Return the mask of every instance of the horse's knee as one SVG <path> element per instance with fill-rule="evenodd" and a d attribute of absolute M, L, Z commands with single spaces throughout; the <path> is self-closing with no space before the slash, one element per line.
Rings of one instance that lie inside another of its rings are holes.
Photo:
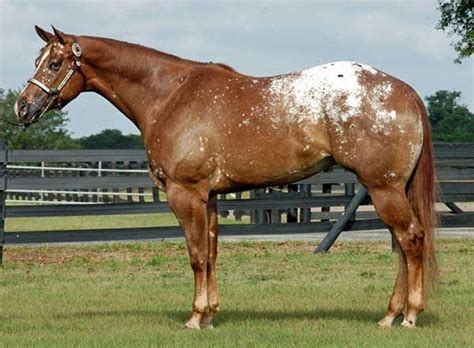
<path fill-rule="evenodd" d="M 190 263 L 192 268 L 195 272 L 204 271 L 206 271 L 207 267 L 207 253 L 201 252 L 197 250 L 191 249 L 189 252 L 190 259 Z"/>
<path fill-rule="evenodd" d="M 192 269 L 196 272 L 201 272 L 206 271 L 207 267 L 207 260 L 206 258 L 198 257 L 191 257 L 191 259 L 190 261 Z"/>

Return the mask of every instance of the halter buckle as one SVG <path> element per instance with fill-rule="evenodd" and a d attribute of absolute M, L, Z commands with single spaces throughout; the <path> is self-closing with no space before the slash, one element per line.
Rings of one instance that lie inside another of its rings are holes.
<path fill-rule="evenodd" d="M 72 46 L 72 50 L 73 54 L 76 58 L 80 58 L 82 55 L 82 49 L 80 45 L 78 43 L 74 42 Z"/>

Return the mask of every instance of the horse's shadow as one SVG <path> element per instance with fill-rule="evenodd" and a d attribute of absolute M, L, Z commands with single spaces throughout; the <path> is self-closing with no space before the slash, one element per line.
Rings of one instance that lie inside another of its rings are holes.
<path fill-rule="evenodd" d="M 301 320 L 308 321 L 314 321 L 328 319 L 332 319 L 346 321 L 371 322 L 376 321 L 382 313 L 374 311 L 356 310 L 330 309 L 300 310 L 269 310 L 247 309 L 240 310 L 236 309 L 224 310 L 218 313 L 215 320 L 216 325 L 231 322 L 242 322 L 251 320 L 260 321 L 297 321 Z M 163 313 L 171 318 L 178 319 L 182 321 L 189 319 L 190 312 L 182 310 L 164 311 Z"/>
<path fill-rule="evenodd" d="M 362 322 L 369 323 L 376 323 L 383 316 L 383 312 L 379 311 L 340 309 L 319 308 L 312 310 L 274 310 L 242 309 L 244 310 L 232 309 L 224 310 L 218 313 L 215 320 L 216 325 L 228 323 L 235 323 L 254 320 L 259 321 L 295 321 L 302 320 L 307 321 L 330 320 Z M 93 311 L 82 311 L 66 314 L 61 314 L 61 317 L 76 318 L 108 316 L 113 317 L 129 316 L 148 317 L 153 317 L 166 316 L 174 322 L 181 324 L 185 322 L 190 317 L 190 311 L 182 310 L 121 310 L 109 311 L 105 310 Z M 420 319 L 419 323 L 423 326 L 428 326 L 439 321 L 438 317 L 430 313 L 425 313 Z"/>

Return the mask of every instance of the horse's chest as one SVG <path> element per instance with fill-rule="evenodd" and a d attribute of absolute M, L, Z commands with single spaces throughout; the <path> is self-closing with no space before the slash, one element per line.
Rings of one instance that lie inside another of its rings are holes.
<path fill-rule="evenodd" d="M 161 166 L 153 165 L 149 164 L 149 173 L 152 180 L 158 187 L 161 190 L 165 191 L 166 187 L 166 176 L 164 171 L 162 167 Z"/>
<path fill-rule="evenodd" d="M 165 190 L 166 186 L 166 182 L 167 178 L 162 159 L 159 155 L 159 151 L 153 151 L 149 149 L 147 152 L 149 162 L 148 167 L 150 176 L 153 181 L 161 190 Z"/>

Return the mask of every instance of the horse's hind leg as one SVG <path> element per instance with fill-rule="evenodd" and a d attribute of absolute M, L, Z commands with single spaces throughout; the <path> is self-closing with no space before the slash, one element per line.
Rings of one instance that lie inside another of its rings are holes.
<path fill-rule="evenodd" d="M 208 234 L 209 241 L 209 245 L 207 267 L 207 282 L 208 290 L 209 312 L 205 315 L 201 321 L 201 327 L 213 328 L 212 321 L 218 310 L 217 279 L 216 281 L 216 266 L 218 235 L 218 225 L 217 202 L 217 197 L 210 198 L 207 207 L 209 236 Z"/>
<path fill-rule="evenodd" d="M 407 294 L 407 264 L 405 255 L 397 241 L 397 249 L 399 256 L 399 268 L 396 281 L 394 287 L 393 293 L 391 297 L 387 311 L 383 319 L 379 321 L 379 325 L 383 327 L 390 327 L 395 319 L 401 316 L 406 308 Z M 396 241 L 395 231 L 390 227 L 391 233 Z"/>
<path fill-rule="evenodd" d="M 385 317 L 382 321 L 386 325 L 402 313 L 405 308 L 404 298 L 406 297 L 406 314 L 402 325 L 408 327 L 414 327 L 417 316 L 424 308 L 423 289 L 423 244 L 424 234 L 419 222 L 411 208 L 404 190 L 401 186 L 397 188 L 392 187 L 373 189 L 369 189 L 373 202 L 378 213 L 382 220 L 393 229 L 393 233 L 404 256 L 407 264 L 407 273 L 405 278 L 403 273 L 399 273 L 388 311 Z"/>

